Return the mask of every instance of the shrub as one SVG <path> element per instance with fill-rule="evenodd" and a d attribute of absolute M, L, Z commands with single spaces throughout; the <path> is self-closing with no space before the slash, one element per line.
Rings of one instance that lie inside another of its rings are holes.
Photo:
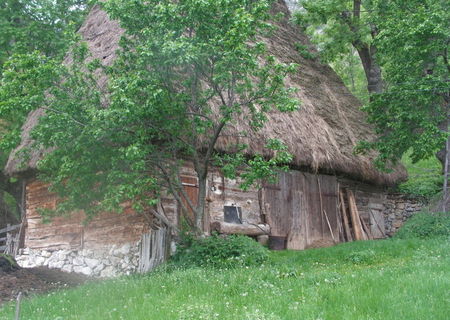
<path fill-rule="evenodd" d="M 265 262 L 268 257 L 268 250 L 257 242 L 246 236 L 239 235 L 221 236 L 214 234 L 208 238 L 191 239 L 187 242 L 190 246 L 181 246 L 173 258 L 173 262 L 178 265 L 187 266 L 209 267 L 220 268 L 230 268 L 255 265 L 259 265 Z"/>
<path fill-rule="evenodd" d="M 394 237 L 402 239 L 413 238 L 420 238 L 424 239 L 450 235 L 450 212 L 442 213 L 418 213 L 411 217 L 398 231 Z"/>

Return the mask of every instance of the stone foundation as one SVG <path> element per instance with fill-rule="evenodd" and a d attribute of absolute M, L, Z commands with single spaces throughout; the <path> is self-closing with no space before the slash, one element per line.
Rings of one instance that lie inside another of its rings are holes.
<path fill-rule="evenodd" d="M 19 255 L 16 256 L 16 260 L 21 267 L 28 268 L 41 266 L 45 266 L 49 268 L 56 268 L 66 272 L 71 272 L 80 273 L 88 276 L 103 277 L 113 277 L 121 275 L 134 273 L 138 270 L 139 262 L 139 243 L 127 244 L 119 246 L 113 245 L 109 248 L 73 250 L 68 249 L 51 251 L 49 250 L 35 250 L 27 248 L 20 250 Z"/>
<path fill-rule="evenodd" d="M 384 216 L 385 224 L 386 235 L 390 236 L 394 235 L 397 230 L 403 225 L 406 220 L 414 214 L 420 211 L 424 208 L 425 204 L 421 201 L 417 199 L 408 198 L 408 197 L 402 194 L 388 194 L 385 200 L 384 205 L 385 208 L 383 212 Z"/>

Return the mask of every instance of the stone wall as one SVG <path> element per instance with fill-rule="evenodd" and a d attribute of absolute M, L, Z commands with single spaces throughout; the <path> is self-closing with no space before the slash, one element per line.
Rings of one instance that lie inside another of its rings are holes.
<path fill-rule="evenodd" d="M 408 197 L 402 194 L 388 194 L 385 200 L 384 205 L 384 214 L 386 235 L 390 236 L 394 235 L 397 230 L 401 227 L 406 220 L 414 214 L 422 210 L 425 205 L 423 202 L 417 199 L 408 198 Z"/>
<path fill-rule="evenodd" d="M 66 272 L 74 272 L 83 274 L 88 276 L 105 277 L 114 277 L 119 275 L 135 273 L 138 269 L 139 261 L 139 242 L 137 243 L 129 243 L 119 246 L 113 245 L 108 248 L 103 248 L 75 250 L 71 249 L 51 250 L 35 250 L 27 248 L 21 249 L 16 259 L 19 265 L 26 268 L 45 266 L 49 268 L 56 268 Z"/>

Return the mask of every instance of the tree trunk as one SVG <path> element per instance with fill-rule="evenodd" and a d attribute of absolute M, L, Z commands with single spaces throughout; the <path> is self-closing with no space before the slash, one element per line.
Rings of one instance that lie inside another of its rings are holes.
<path fill-rule="evenodd" d="M 446 119 L 439 123 L 438 126 L 439 130 L 443 132 L 447 132 L 448 134 L 450 127 L 450 97 L 446 96 L 443 96 L 443 98 L 442 113 L 447 115 Z M 442 172 L 446 171 L 445 170 L 445 164 L 447 151 L 445 146 L 443 146 L 443 148 L 436 153 L 436 156 L 441 163 L 443 169 Z"/>
<path fill-rule="evenodd" d="M 207 169 L 205 169 L 201 171 L 203 172 L 198 172 L 199 193 L 198 194 L 198 202 L 195 214 L 195 225 L 196 233 L 202 234 L 203 230 L 203 223 L 206 201 L 206 187 L 207 173 Z"/>
<path fill-rule="evenodd" d="M 448 183 L 449 173 L 449 164 L 450 158 L 449 160 L 450 154 L 450 137 L 448 137 L 446 143 L 446 152 L 444 170 L 444 175 L 443 194 L 442 211 L 445 212 L 447 211 L 448 207 L 447 205 L 449 197 Z"/>
<path fill-rule="evenodd" d="M 376 63 L 375 59 L 376 47 L 372 46 L 365 45 L 362 47 L 357 44 L 353 44 L 358 52 L 360 58 L 364 69 L 367 81 L 367 86 L 369 94 L 377 93 L 381 93 L 383 90 L 383 85 L 381 67 Z"/>

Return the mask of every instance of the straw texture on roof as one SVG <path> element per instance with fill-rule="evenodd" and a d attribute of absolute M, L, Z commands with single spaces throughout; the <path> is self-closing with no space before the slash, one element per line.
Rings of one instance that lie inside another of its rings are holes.
<path fill-rule="evenodd" d="M 264 145 L 267 138 L 280 138 L 286 143 L 294 157 L 293 165 L 300 167 L 308 167 L 312 170 L 344 175 L 356 179 L 379 185 L 392 185 L 407 178 L 403 167 L 399 166 L 391 173 L 379 172 L 374 166 L 369 155 L 353 155 L 353 148 L 359 140 L 373 140 L 374 136 L 371 126 L 366 123 L 366 116 L 360 109 L 360 103 L 346 88 L 342 81 L 330 67 L 321 63 L 315 59 L 304 59 L 296 49 L 296 44 L 300 43 L 314 50 L 306 36 L 289 21 L 290 14 L 284 0 L 279 0 L 274 5 L 273 11 L 285 13 L 285 17 L 274 23 L 278 28 L 271 37 L 263 40 L 267 43 L 269 52 L 282 62 L 300 64 L 299 71 L 287 79 L 286 85 L 297 88 L 297 96 L 302 102 L 300 110 L 290 113 L 282 113 L 274 111 L 269 114 L 269 120 L 263 129 L 242 141 L 248 143 L 251 153 L 265 153 Z M 99 58 L 106 66 L 113 62 L 120 37 L 123 32 L 118 23 L 110 20 L 107 15 L 99 6 L 94 6 L 79 32 L 87 42 L 94 58 Z M 42 114 L 42 110 L 31 112 L 23 128 L 22 141 L 19 147 L 11 153 L 4 172 L 10 175 L 19 174 L 28 170 L 36 169 L 37 160 L 42 156 L 42 152 L 33 152 L 26 166 L 19 166 L 22 162 L 17 152 L 31 144 L 30 131 Z M 232 142 L 230 138 L 223 137 L 218 141 L 218 149 L 226 151 L 228 145 Z M 240 132 L 243 128 L 238 124 L 227 130 L 227 135 L 231 131 Z M 99 77 L 101 86 L 105 85 L 106 77 Z M 70 63 L 69 57 L 64 63 Z"/>

